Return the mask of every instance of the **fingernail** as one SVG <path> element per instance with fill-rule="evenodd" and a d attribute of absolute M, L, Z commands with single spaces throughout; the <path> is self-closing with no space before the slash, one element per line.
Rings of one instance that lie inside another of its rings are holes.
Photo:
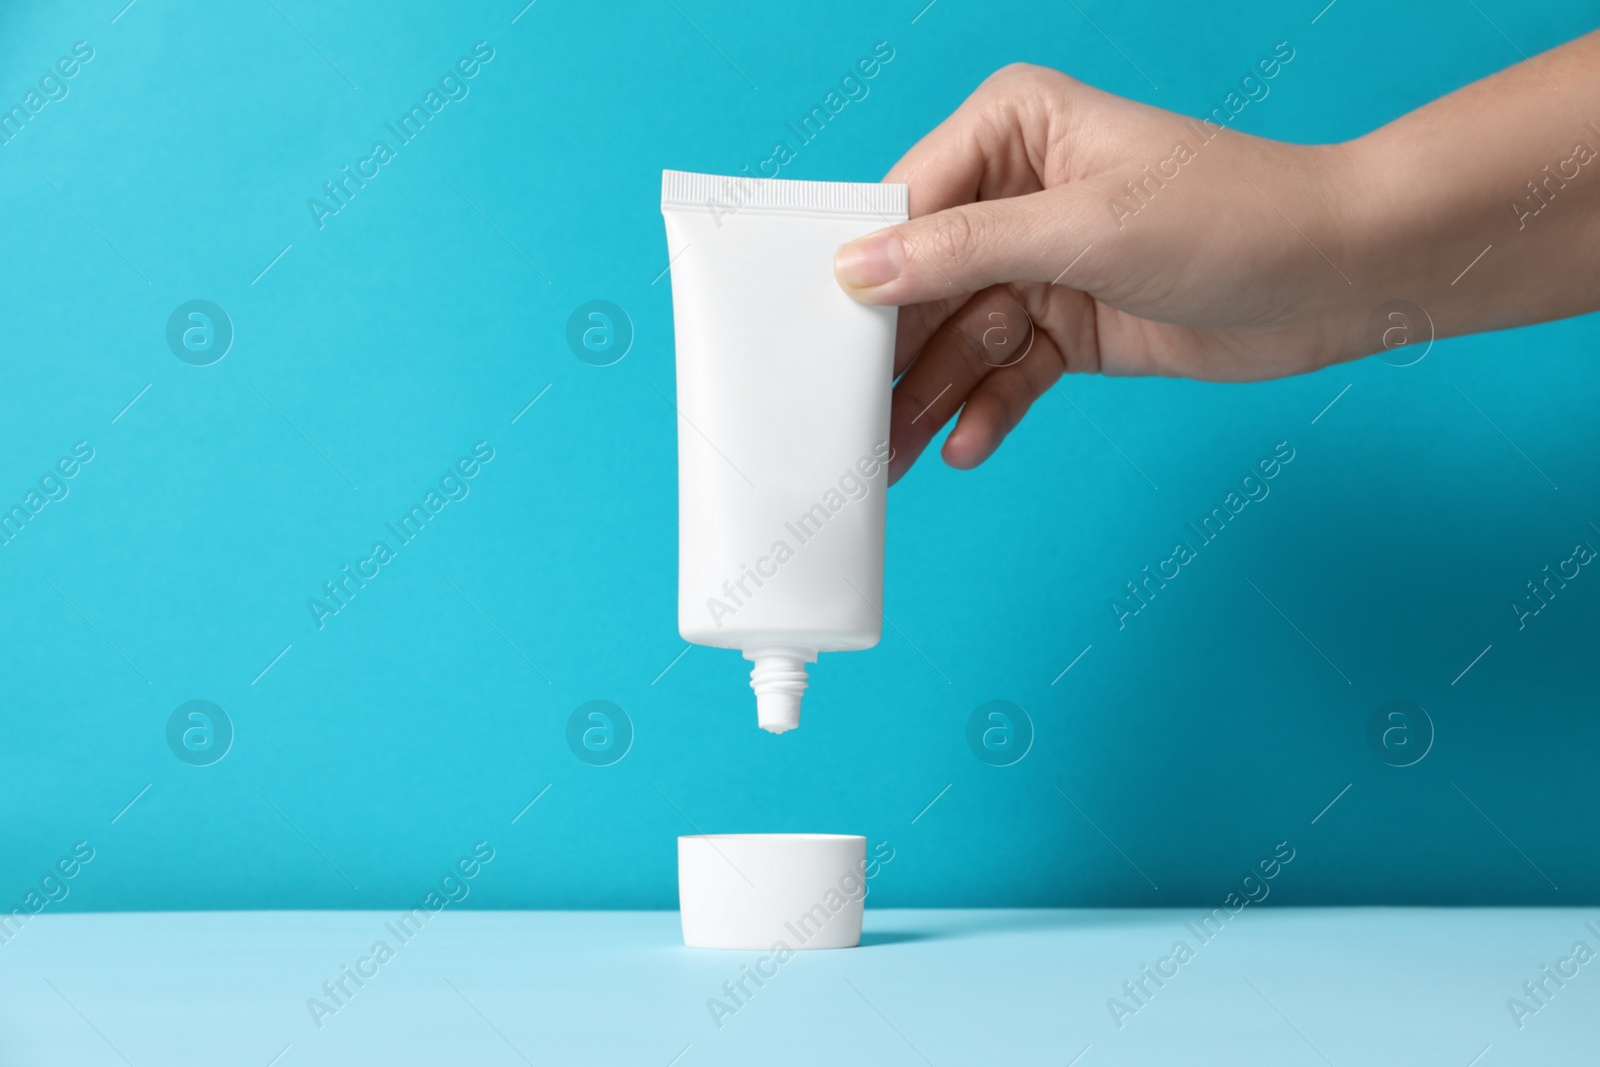
<path fill-rule="evenodd" d="M 853 288 L 863 289 L 879 286 L 891 281 L 900 275 L 904 261 L 903 245 L 899 237 L 890 231 L 872 234 L 842 246 L 836 253 L 835 262 L 836 275 L 842 283 Z"/>

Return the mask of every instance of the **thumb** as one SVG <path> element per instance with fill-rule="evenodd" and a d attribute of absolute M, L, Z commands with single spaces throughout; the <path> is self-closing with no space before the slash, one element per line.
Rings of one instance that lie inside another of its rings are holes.
<path fill-rule="evenodd" d="M 904 305 L 950 298 L 1008 282 L 1052 280 L 1059 273 L 1063 231 L 1087 229 L 1078 208 L 1082 201 L 1069 186 L 1026 195 L 967 204 L 892 225 L 839 247 L 834 261 L 836 278 L 849 296 L 866 304 Z"/>

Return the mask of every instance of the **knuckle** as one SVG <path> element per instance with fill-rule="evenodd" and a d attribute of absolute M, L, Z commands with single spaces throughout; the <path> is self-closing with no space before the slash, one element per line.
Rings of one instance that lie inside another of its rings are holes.
<path fill-rule="evenodd" d="M 1038 73 L 1046 69 L 1034 64 L 1019 61 L 1010 63 L 1003 66 L 990 75 L 986 82 L 999 86 L 1009 86 L 1028 83 L 1034 79 Z"/>
<path fill-rule="evenodd" d="M 972 260 L 983 237 L 982 226 L 970 211 L 953 211 L 942 218 L 930 235 L 930 249 L 937 261 L 960 269 Z"/>
<path fill-rule="evenodd" d="M 1025 93 L 1056 91 L 1073 83 L 1073 79 L 1058 70 L 1025 62 L 1014 62 L 995 71 L 983 84 L 1003 91 Z"/>
<path fill-rule="evenodd" d="M 1020 301 L 1013 300 L 1005 305 L 1003 309 L 989 312 L 987 316 L 988 324 L 983 331 L 981 339 L 983 360 L 991 369 L 1000 370 L 1014 367 L 1023 362 L 1031 352 L 1035 338 L 1035 325 L 1030 314 Z"/>
<path fill-rule="evenodd" d="M 913 393 L 903 387 L 895 391 L 895 423 L 900 426 L 904 441 L 910 448 L 918 449 L 933 437 L 944 420 L 934 408 L 941 398 L 936 393 L 924 395 L 922 390 Z"/>

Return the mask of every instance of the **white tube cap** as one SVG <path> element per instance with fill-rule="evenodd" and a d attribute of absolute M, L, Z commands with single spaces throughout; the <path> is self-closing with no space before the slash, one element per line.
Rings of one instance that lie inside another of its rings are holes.
<path fill-rule="evenodd" d="M 808 686 L 806 664 L 816 660 L 816 651 L 790 647 L 747 650 L 743 656 L 754 663 L 750 684 L 756 695 L 759 726 L 763 729 L 778 735 L 799 726 L 802 695 Z"/>
<path fill-rule="evenodd" d="M 679 900 L 684 944 L 696 948 L 772 951 L 780 945 L 791 950 L 853 947 L 859 945 L 866 888 L 865 837 L 828 834 L 720 834 L 678 837 Z"/>

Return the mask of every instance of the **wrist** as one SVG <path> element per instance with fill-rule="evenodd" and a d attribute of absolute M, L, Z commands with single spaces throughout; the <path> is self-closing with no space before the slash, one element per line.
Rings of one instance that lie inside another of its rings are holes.
<path fill-rule="evenodd" d="M 1373 180 L 1374 160 L 1359 142 L 1313 145 L 1268 142 L 1268 152 L 1252 160 L 1247 169 L 1255 175 L 1242 193 L 1257 241 L 1247 254 L 1260 287 L 1274 293 L 1272 329 L 1285 332 L 1303 372 L 1367 355 L 1363 333 L 1375 290 L 1387 287 L 1378 275 L 1384 260 L 1372 228 L 1382 187 Z"/>
<path fill-rule="evenodd" d="M 1371 355 L 1384 342 L 1369 329 L 1379 309 L 1393 300 L 1414 299 L 1402 291 L 1407 263 L 1401 252 L 1414 237 L 1395 221 L 1408 212 L 1397 204 L 1393 179 L 1393 160 L 1386 159 L 1383 149 L 1364 136 L 1348 142 L 1310 147 L 1324 209 L 1319 244 L 1329 262 L 1332 281 L 1321 289 L 1322 300 L 1311 302 L 1319 317 L 1318 344 L 1323 366 Z"/>

